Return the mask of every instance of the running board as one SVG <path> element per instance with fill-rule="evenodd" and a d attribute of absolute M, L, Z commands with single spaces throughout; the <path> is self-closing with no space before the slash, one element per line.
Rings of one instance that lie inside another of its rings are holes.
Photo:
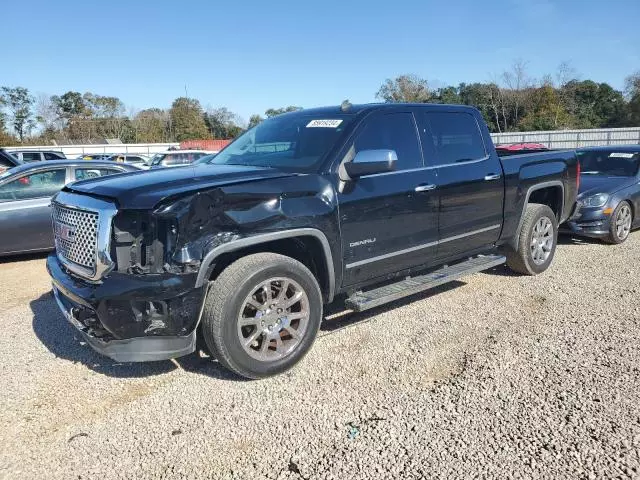
<path fill-rule="evenodd" d="M 408 278 L 404 280 L 367 291 L 358 291 L 345 300 L 346 308 L 359 312 L 376 307 L 455 280 L 463 276 L 483 271 L 506 262 L 506 257 L 494 254 L 473 257 L 450 266 L 445 266 L 430 273 Z"/>

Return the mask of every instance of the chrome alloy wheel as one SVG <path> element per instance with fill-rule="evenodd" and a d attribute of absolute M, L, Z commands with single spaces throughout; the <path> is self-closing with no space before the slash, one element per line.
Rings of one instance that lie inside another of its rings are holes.
<path fill-rule="evenodd" d="M 616 232 L 618 239 L 622 241 L 626 239 L 630 233 L 632 221 L 632 215 L 630 207 L 626 203 L 621 206 L 619 211 L 615 220 Z"/>
<path fill-rule="evenodd" d="M 554 236 L 553 225 L 551 221 L 548 217 L 544 216 L 538 220 L 533 229 L 530 248 L 531 248 L 532 259 L 536 265 L 541 265 L 546 262 L 550 255 L 554 245 Z"/>
<path fill-rule="evenodd" d="M 253 358 L 260 361 L 272 361 L 282 359 L 291 353 L 299 344 L 303 338 L 309 322 L 310 309 L 308 296 L 299 284 L 292 279 L 279 277 L 270 279 L 253 288 L 242 304 L 238 317 L 237 330 L 239 339 L 244 350 Z"/>

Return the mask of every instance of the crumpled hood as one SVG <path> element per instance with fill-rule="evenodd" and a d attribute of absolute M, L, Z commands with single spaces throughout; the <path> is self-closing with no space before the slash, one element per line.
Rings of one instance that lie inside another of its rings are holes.
<path fill-rule="evenodd" d="M 285 172 L 270 168 L 233 165 L 197 165 L 183 167 L 165 168 L 107 176 L 71 183 L 64 190 L 113 199 L 117 202 L 118 208 L 137 209 L 151 209 L 164 199 L 174 196 L 182 195 L 226 185 L 265 179 L 291 176 L 295 174 Z"/>
<path fill-rule="evenodd" d="M 611 194 L 634 183 L 635 177 L 612 176 L 598 175 L 581 175 L 579 198 L 583 198 L 589 196 L 599 193 L 604 193 Z"/>

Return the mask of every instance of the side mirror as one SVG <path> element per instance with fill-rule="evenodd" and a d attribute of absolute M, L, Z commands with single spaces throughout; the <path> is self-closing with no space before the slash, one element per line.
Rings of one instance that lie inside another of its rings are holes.
<path fill-rule="evenodd" d="M 396 169 L 397 155 L 394 150 L 381 149 L 377 150 L 365 150 L 359 151 L 351 161 L 344 164 L 345 173 L 352 179 L 362 176 L 393 171 Z"/>

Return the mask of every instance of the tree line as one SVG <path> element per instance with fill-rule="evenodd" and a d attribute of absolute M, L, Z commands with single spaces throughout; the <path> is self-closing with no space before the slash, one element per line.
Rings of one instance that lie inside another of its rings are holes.
<path fill-rule="evenodd" d="M 532 78 L 527 74 L 526 63 L 517 60 L 510 68 L 499 75 L 493 81 L 485 83 L 461 83 L 456 86 L 446 86 L 432 89 L 428 80 L 414 75 L 401 75 L 393 79 L 387 79 L 377 92 L 376 97 L 385 102 L 409 102 L 471 105 L 479 109 L 493 133 L 521 131 L 579 129 L 640 126 L 640 72 L 631 75 L 626 79 L 624 92 L 614 89 L 611 85 L 590 80 L 579 80 L 568 63 L 560 65 L 555 75 L 548 75 L 538 80 Z"/>
<path fill-rule="evenodd" d="M 117 138 L 126 143 L 178 142 L 193 139 L 229 139 L 258 124 L 264 119 L 302 108 L 295 106 L 268 109 L 261 115 L 252 115 L 247 122 L 226 107 L 204 108 L 198 99 L 184 97 L 176 98 L 169 109 L 155 108 L 127 112 L 124 102 L 116 97 L 70 91 L 60 95 L 32 94 L 26 87 L 0 87 L 0 145 L 37 144 L 101 143 L 108 138 Z M 536 80 L 528 75 L 525 62 L 515 61 L 512 66 L 489 82 L 464 83 L 434 88 L 427 79 L 408 74 L 385 80 L 375 97 L 385 102 L 411 102 L 473 105 L 479 109 L 492 132 L 500 132 L 640 126 L 640 71 L 627 77 L 624 91 L 617 90 L 608 84 L 587 80 L 579 80 L 568 64 L 562 64 L 555 73 Z"/>

